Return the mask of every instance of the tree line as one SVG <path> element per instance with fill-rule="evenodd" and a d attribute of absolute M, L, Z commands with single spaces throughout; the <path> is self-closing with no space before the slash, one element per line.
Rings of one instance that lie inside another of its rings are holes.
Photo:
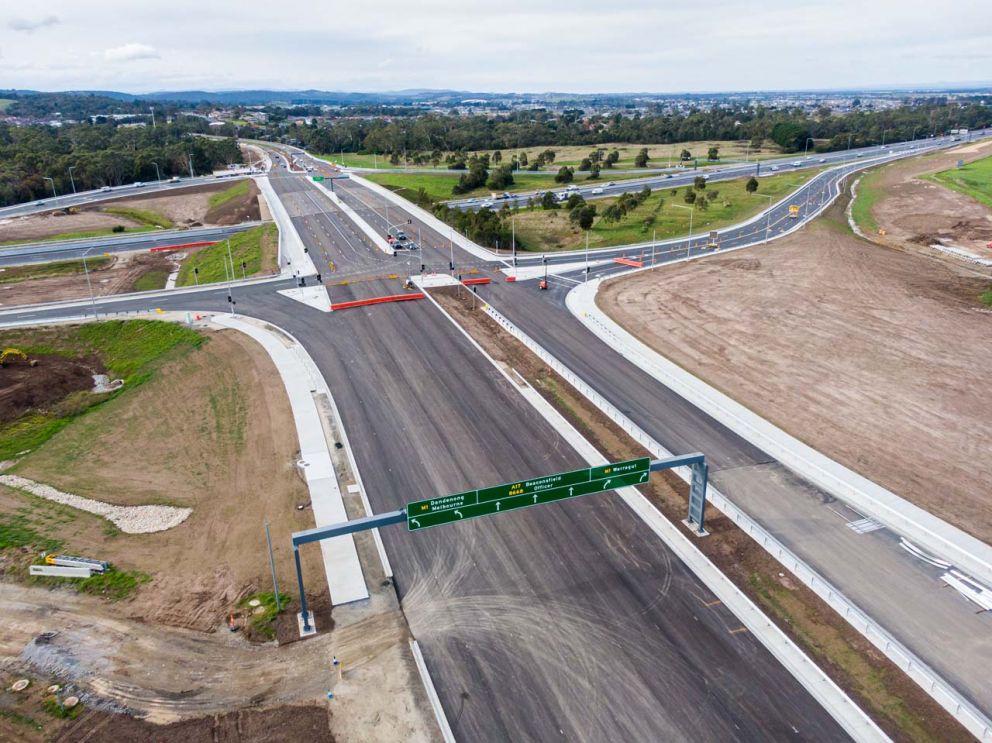
<path fill-rule="evenodd" d="M 953 128 L 978 128 L 992 124 L 992 107 L 975 103 L 960 104 L 940 99 L 930 99 L 883 110 L 857 110 L 839 115 L 826 107 L 810 113 L 797 108 L 782 109 L 742 105 L 675 113 L 651 113 L 628 116 L 619 112 L 585 117 L 581 110 L 561 112 L 521 110 L 493 116 L 430 113 L 415 117 L 352 117 L 345 112 L 328 122 L 311 121 L 310 125 L 294 122 L 264 127 L 242 128 L 242 135 L 292 139 L 318 153 L 373 152 L 390 156 L 396 164 L 402 160 L 422 164 L 440 162 L 445 153 L 575 145 L 599 145 L 612 142 L 666 144 L 698 140 L 773 140 L 789 151 L 803 150 L 808 136 L 817 140 L 817 152 L 877 144 L 938 134 Z"/>
<path fill-rule="evenodd" d="M 206 121 L 189 117 L 169 124 L 162 123 L 154 127 L 122 127 L 112 123 L 14 127 L 0 123 L 0 204 L 8 205 L 52 196 L 52 185 L 46 178 L 52 178 L 58 195 L 72 192 L 72 183 L 80 191 L 141 181 L 154 181 L 157 177 L 188 176 L 190 157 L 195 174 L 202 175 L 231 163 L 242 163 L 241 150 L 232 138 L 213 139 L 195 135 L 207 131 Z"/>

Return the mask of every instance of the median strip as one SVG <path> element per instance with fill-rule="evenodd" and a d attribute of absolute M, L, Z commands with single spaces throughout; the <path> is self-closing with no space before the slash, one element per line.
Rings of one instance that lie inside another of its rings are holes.
<path fill-rule="evenodd" d="M 424 293 L 414 293 L 410 294 L 391 295 L 336 303 L 330 305 L 331 310 L 334 311 L 364 306 L 368 306 L 380 304 L 416 300 L 425 298 Z"/>

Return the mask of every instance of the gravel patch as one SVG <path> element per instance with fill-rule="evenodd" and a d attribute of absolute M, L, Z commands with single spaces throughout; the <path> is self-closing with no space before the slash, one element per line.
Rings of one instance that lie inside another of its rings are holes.
<path fill-rule="evenodd" d="M 191 508 L 183 508 L 153 505 L 143 506 L 118 506 L 60 491 L 53 487 L 15 475 L 0 475 L 0 484 L 28 492 L 33 495 L 97 515 L 107 519 L 125 533 L 136 534 L 164 531 L 179 525 L 187 519 L 192 512 Z"/>

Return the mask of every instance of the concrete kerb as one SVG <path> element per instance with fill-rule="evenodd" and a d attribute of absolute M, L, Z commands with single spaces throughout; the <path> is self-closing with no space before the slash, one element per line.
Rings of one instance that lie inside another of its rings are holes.
<path fill-rule="evenodd" d="M 349 206 L 343 202 L 337 194 L 323 186 L 321 182 L 313 182 L 313 184 L 339 208 L 349 219 L 355 223 L 377 248 L 388 255 L 392 256 L 396 256 L 396 251 L 383 236 L 378 233 L 361 217 Z"/>
<path fill-rule="evenodd" d="M 715 488 L 711 483 L 708 487 L 708 501 L 748 534 L 774 558 L 821 598 L 894 663 L 977 738 L 984 741 L 992 739 L 992 721 L 960 694 L 938 674 L 873 620 L 862 610 Z M 660 458 L 673 455 L 603 397 L 491 306 L 487 304 L 486 311 L 498 322 L 653 455 Z M 687 467 L 672 470 L 687 483 L 691 481 L 691 472 Z"/>
<path fill-rule="evenodd" d="M 770 454 L 805 478 L 932 553 L 946 559 L 977 578 L 992 585 L 992 547 L 971 536 L 806 445 L 662 356 L 606 315 L 596 304 L 595 299 L 601 280 L 597 279 L 572 289 L 565 300 L 570 312 L 594 334 L 637 366 L 748 441 Z"/>
<path fill-rule="evenodd" d="M 455 738 L 449 724 L 422 654 L 418 641 L 414 639 L 410 641 L 410 645 L 418 671 L 424 686 L 443 739 L 445 743 L 455 743 Z"/>
<path fill-rule="evenodd" d="M 458 233 L 451 227 L 427 211 L 380 185 L 353 174 L 349 176 L 358 183 L 404 209 L 436 231 L 443 237 L 447 236 L 459 247 L 474 256 L 483 260 L 491 262 L 501 262 L 505 265 L 510 265 L 507 260 L 484 248 Z"/>
<path fill-rule="evenodd" d="M 295 272 L 304 275 L 311 275 L 317 273 L 316 268 L 305 249 L 302 241 L 290 218 L 286 209 L 272 187 L 267 176 L 257 176 L 256 181 L 268 204 L 271 213 L 277 225 L 279 233 L 279 249 L 278 262 L 283 275 L 290 275 Z M 292 263 L 287 264 L 287 260 Z"/>
<path fill-rule="evenodd" d="M 662 514 L 636 488 L 630 487 L 616 491 L 628 506 L 742 622 L 769 651 L 856 741 L 888 741 L 888 737 L 864 711 L 859 708 L 838 685 L 824 672 L 742 592 L 674 525 Z M 535 409 L 592 467 L 609 461 L 524 379 L 514 380 L 429 293 L 425 293 L 434 305 Z M 681 476 L 692 478 L 688 468 L 679 468 Z M 490 305 L 482 303 L 489 315 L 497 319 Z"/>

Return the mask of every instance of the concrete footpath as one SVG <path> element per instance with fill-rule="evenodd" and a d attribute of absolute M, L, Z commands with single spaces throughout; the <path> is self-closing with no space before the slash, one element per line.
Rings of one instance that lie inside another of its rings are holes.
<path fill-rule="evenodd" d="M 329 392 L 316 366 L 303 347 L 289 336 L 268 330 L 260 321 L 228 315 L 213 315 L 212 322 L 216 325 L 237 330 L 251 337 L 266 350 L 282 378 L 291 406 L 300 444 L 301 465 L 310 493 L 315 526 L 324 526 L 348 520 L 313 392 Z M 319 542 L 332 604 L 338 605 L 368 598 L 369 594 L 353 537 L 348 535 Z"/>

